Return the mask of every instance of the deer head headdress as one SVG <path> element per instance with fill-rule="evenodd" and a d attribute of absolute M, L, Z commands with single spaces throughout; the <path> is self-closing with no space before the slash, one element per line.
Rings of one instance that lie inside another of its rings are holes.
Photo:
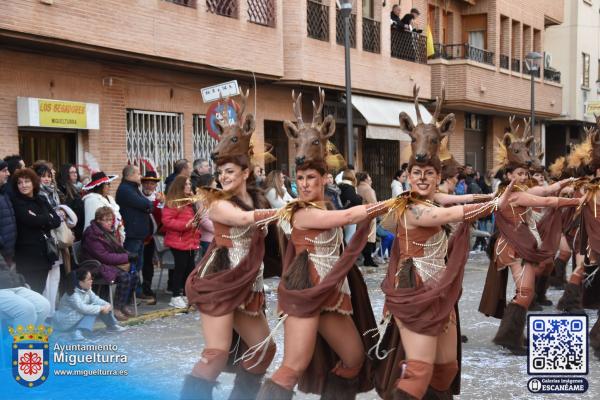
<path fill-rule="evenodd" d="M 445 89 L 443 86 L 441 98 L 436 96 L 436 108 L 430 123 L 425 123 L 422 118 L 418 100 L 419 87 L 415 85 L 413 88 L 413 95 L 417 121 L 416 126 L 410 117 L 405 111 L 399 114 L 400 129 L 410 135 L 412 141 L 411 145 L 412 155 L 408 164 L 433 165 L 439 172 L 441 167 L 438 155 L 439 148 L 442 138 L 449 136 L 453 131 L 456 123 L 454 114 L 449 114 L 440 122 L 438 121 L 445 96 Z"/>
<path fill-rule="evenodd" d="M 296 119 L 296 123 L 286 120 L 284 123 L 284 129 L 287 135 L 294 145 L 295 151 L 295 162 L 298 167 L 307 163 L 325 163 L 328 156 L 328 139 L 334 135 L 335 131 L 335 121 L 332 115 L 327 115 L 323 121 L 321 114 L 324 105 L 325 93 L 320 87 L 318 90 L 319 100 L 317 105 L 313 100 L 313 117 L 310 125 L 304 123 L 302 113 L 302 95 L 301 93 L 296 96 L 294 91 L 292 91 L 293 108 Z"/>
<path fill-rule="evenodd" d="M 530 167 L 534 161 L 529 149 L 534 137 L 530 136 L 531 128 L 526 119 L 523 138 L 517 134 L 518 126 L 515 126 L 514 121 L 515 117 L 513 116 L 509 118 L 510 132 L 505 133 L 502 140 L 498 140 L 499 146 L 497 154 L 498 168 L 515 168 L 519 167 L 526 168 Z"/>
<path fill-rule="evenodd" d="M 255 128 L 255 123 L 254 116 L 250 113 L 244 117 L 244 113 L 249 93 L 249 89 L 246 92 L 241 94 L 241 105 L 235 121 L 230 121 L 230 116 L 228 110 L 228 102 L 221 98 L 219 102 L 221 106 L 220 119 L 217 123 L 218 128 L 220 132 L 220 139 L 217 145 L 211 154 L 211 158 L 218 163 L 220 159 L 224 159 L 228 157 L 243 156 L 250 156 L 250 140 Z"/>

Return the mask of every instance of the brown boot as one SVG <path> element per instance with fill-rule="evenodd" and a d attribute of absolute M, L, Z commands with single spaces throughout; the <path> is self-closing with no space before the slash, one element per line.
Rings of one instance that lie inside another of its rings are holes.
<path fill-rule="evenodd" d="M 129 305 L 126 305 L 122 307 L 121 310 L 126 316 L 131 317 L 136 317 L 134 309 Z"/>
<path fill-rule="evenodd" d="M 585 314 L 584 310 L 581 303 L 582 295 L 581 286 L 580 284 L 568 283 L 562 296 L 559 300 L 557 304 L 557 309 L 572 314 Z"/>
<path fill-rule="evenodd" d="M 120 309 L 114 309 L 113 312 L 114 315 L 117 320 L 121 322 L 127 321 L 129 318 L 128 316 L 123 313 Z"/>
<path fill-rule="evenodd" d="M 391 400 L 420 400 L 416 398 L 407 393 L 400 389 L 396 388 L 394 388 L 392 394 Z"/>
<path fill-rule="evenodd" d="M 321 400 L 350 400 L 355 399 L 358 391 L 358 383 L 359 385 L 358 377 L 348 379 L 341 377 L 330 371 L 326 380 L 324 389 L 321 395 Z"/>
<path fill-rule="evenodd" d="M 539 276 L 535 282 L 535 286 L 536 302 L 542 306 L 550 306 L 554 303 L 546 297 L 546 293 L 548 288 L 548 276 Z"/>
<path fill-rule="evenodd" d="M 512 353 L 516 355 L 527 355 L 527 350 L 523 345 L 523 335 L 526 319 L 526 310 L 520 305 L 511 302 L 507 305 L 497 333 L 493 341 L 496 344 L 506 348 Z"/>
<path fill-rule="evenodd" d="M 557 257 L 554 261 L 554 275 L 549 276 L 549 283 L 553 288 L 558 289 L 564 289 L 566 282 L 566 266 L 567 262 Z"/>
<path fill-rule="evenodd" d="M 190 375 L 186 375 L 184 379 L 182 390 L 180 396 L 180 400 L 212 400 L 212 392 L 213 388 L 216 384 L 216 382 L 207 380 Z"/>
<path fill-rule="evenodd" d="M 589 340 L 590 346 L 594 351 L 596 357 L 600 358 L 600 310 L 598 310 L 598 318 L 590 331 L 589 336 Z"/>
<path fill-rule="evenodd" d="M 293 396 L 294 392 L 285 388 L 280 386 L 270 379 L 266 379 L 262 385 L 255 400 L 291 400 Z"/>
<path fill-rule="evenodd" d="M 264 374 L 253 374 L 247 371 L 243 368 L 239 368 L 235 376 L 234 385 L 229 397 L 229 400 L 238 400 L 255 399 L 261 387 L 261 385 Z"/>
<path fill-rule="evenodd" d="M 422 400 L 451 400 L 453 399 L 453 395 L 450 390 L 444 391 L 439 391 L 430 386 L 429 386 L 427 391 L 424 396 Z"/>

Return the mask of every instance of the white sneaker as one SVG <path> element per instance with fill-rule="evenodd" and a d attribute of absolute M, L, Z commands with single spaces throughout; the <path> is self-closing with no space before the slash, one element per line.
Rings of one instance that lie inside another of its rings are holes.
<path fill-rule="evenodd" d="M 177 297 L 172 297 L 171 301 L 169 302 L 169 306 L 180 309 L 184 309 L 188 307 L 184 299 L 183 300 L 183 296 L 179 296 Z"/>
<path fill-rule="evenodd" d="M 120 325 L 116 324 L 117 325 L 110 326 L 105 329 L 109 332 L 122 332 L 127 330 L 127 327 L 124 327 Z"/>

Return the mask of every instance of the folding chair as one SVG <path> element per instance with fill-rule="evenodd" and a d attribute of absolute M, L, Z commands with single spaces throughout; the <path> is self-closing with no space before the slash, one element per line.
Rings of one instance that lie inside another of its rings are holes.
<path fill-rule="evenodd" d="M 164 245 L 164 236 L 160 235 L 155 235 L 154 237 L 156 253 L 160 268 L 159 278 L 156 290 L 160 289 L 162 280 L 163 273 L 164 269 L 171 270 L 175 268 L 175 264 L 173 255 L 170 249 Z"/>

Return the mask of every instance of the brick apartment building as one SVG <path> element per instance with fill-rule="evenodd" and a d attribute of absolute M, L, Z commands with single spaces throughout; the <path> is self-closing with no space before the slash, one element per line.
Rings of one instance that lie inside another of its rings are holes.
<path fill-rule="evenodd" d="M 450 141 L 450 149 L 459 161 L 472 164 L 481 171 L 492 167 L 494 154 L 498 144 L 496 138 L 501 138 L 510 115 L 527 118 L 530 114 L 530 91 L 531 79 L 525 61 L 525 56 L 532 51 L 544 53 L 547 28 L 561 23 L 563 18 L 563 0 L 535 0 L 524 2 L 517 0 L 452 0 L 439 2 L 430 0 L 428 11 L 436 44 L 436 59 L 428 61 L 432 71 L 432 97 L 440 93 L 442 82 L 446 84 L 446 101 L 444 111 L 456 113 L 458 126 Z M 544 142 L 553 140 L 546 132 L 545 125 L 551 119 L 560 116 L 562 108 L 562 89 L 559 72 L 551 68 L 544 68 L 543 62 L 535 82 L 536 136 Z"/>
<path fill-rule="evenodd" d="M 245 88 L 252 88 L 248 108 L 256 117 L 255 147 L 260 151 L 266 141 L 273 145 L 277 161 L 266 168 L 281 168 L 293 174 L 289 145 L 281 122 L 292 118 L 291 90 L 303 91 L 305 120 L 312 115 L 311 101 L 319 85 L 326 90 L 325 113 L 334 113 L 338 127 L 334 141 L 342 151 L 345 147 L 344 53 L 341 20 L 333 0 L 166 0 L 81 2 L 76 0 L 14 0 L 0 2 L 0 132 L 3 154 L 20 152 L 28 162 L 41 158 L 59 162 L 82 162 L 86 150 L 97 156 L 104 171 L 117 174 L 126 162 L 147 156 L 156 160 L 165 176 L 176 159 L 206 157 L 215 143 L 204 127 L 209 104 L 203 103 L 199 89 L 235 79 Z M 412 86 L 418 83 L 422 100 L 427 103 L 440 92 L 442 80 L 446 82 L 447 103 L 444 111 L 457 113 L 458 128 L 451 140 L 451 148 L 459 160 L 471 160 L 473 137 L 483 143 L 489 167 L 494 136 L 500 135 L 509 114 L 529 114 L 529 79 L 514 63 L 531 49 L 543 50 L 544 27 L 562 21 L 563 9 L 550 6 L 563 1 L 535 0 L 525 6 L 517 0 L 453 1 L 402 0 L 403 14 L 414 7 L 422 11 L 416 25 L 424 30 L 430 20 L 438 46 L 438 59 L 426 61 L 424 35 L 407 38 L 389 30 L 392 2 L 369 0 L 355 1 L 352 19 L 352 78 L 357 168 L 371 172 L 379 196 L 388 195 L 391 177 L 405 156 L 409 138 L 398 129 L 397 116 L 402 109 L 413 114 Z M 543 78 L 536 83 L 538 116 L 545 119 L 560 115 L 561 85 Z M 53 120 L 41 110 L 56 107 L 68 112 Z M 455 42 L 460 50 L 471 39 L 471 50 L 449 58 Z M 484 29 L 482 45 L 480 33 L 464 33 Z M 507 69 L 504 55 L 511 60 Z"/>

